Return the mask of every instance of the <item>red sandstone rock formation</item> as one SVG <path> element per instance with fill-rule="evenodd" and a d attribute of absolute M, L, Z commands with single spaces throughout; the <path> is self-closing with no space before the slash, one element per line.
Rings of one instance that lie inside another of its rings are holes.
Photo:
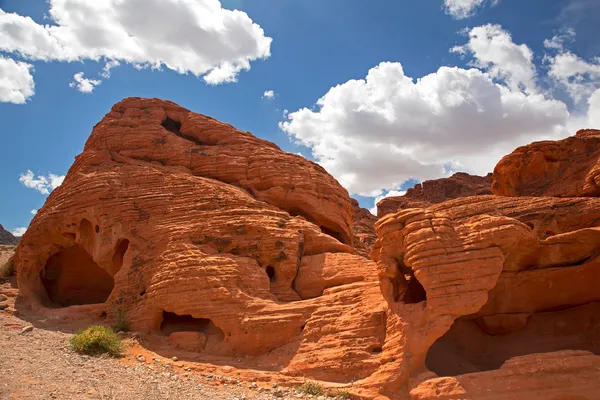
<path fill-rule="evenodd" d="M 398 367 L 398 387 L 412 376 L 414 385 L 430 376 L 425 374 L 417 378 L 423 366 L 440 376 L 456 376 L 424 382 L 410 393 L 413 399 L 435 398 L 435 393 L 445 393 L 447 399 L 479 398 L 484 388 L 492 391 L 488 398 L 507 398 L 506 386 L 499 393 L 501 377 L 512 376 L 514 382 L 527 381 L 514 389 L 515 399 L 543 398 L 536 395 L 540 380 L 548 377 L 546 369 L 534 376 L 529 386 L 521 365 L 535 364 L 549 357 L 563 357 L 559 355 L 538 356 L 533 353 L 550 353 L 563 350 L 587 350 L 585 364 L 591 368 L 580 373 L 574 360 L 574 375 L 567 368 L 546 394 L 578 395 L 591 400 L 599 385 L 573 387 L 567 383 L 578 376 L 597 376 L 600 357 L 591 354 L 600 352 L 600 321 L 596 317 L 600 309 L 600 290 L 596 284 L 600 278 L 600 228 L 596 227 L 600 216 L 600 199 L 513 198 L 489 196 L 455 199 L 424 209 L 411 209 L 388 215 L 375 224 L 379 239 L 372 253 L 379 266 L 383 290 L 392 312 L 387 325 L 404 324 L 403 338 L 385 345 L 403 347 L 403 360 Z M 388 390 L 396 390 L 390 373 Z M 511 358 L 524 356 L 522 363 Z"/>
<path fill-rule="evenodd" d="M 374 226 L 378 218 L 372 214 L 369 210 L 360 207 L 358 201 L 351 199 L 354 211 L 354 223 L 353 228 L 354 236 L 353 245 L 359 255 L 366 257 L 368 257 L 372 247 L 377 238 L 374 230 Z"/>
<path fill-rule="evenodd" d="M 425 208 L 433 204 L 437 204 L 448 200 L 462 197 L 491 194 L 490 188 L 492 180 L 492 174 L 481 177 L 459 172 L 448 178 L 426 181 L 407 190 L 405 196 L 396 196 L 385 198 L 377 204 L 378 216 L 380 218 L 385 215 L 405 209 L 414 208 Z"/>
<path fill-rule="evenodd" d="M 128 99 L 116 105 L 97 126 L 60 187 L 51 194 L 22 239 L 14 258 L 20 290 L 20 305 L 58 324 L 106 319 L 110 323 L 123 310 L 133 330 L 140 331 L 152 350 L 184 360 L 227 366 L 255 378 L 297 382 L 308 379 L 346 388 L 366 399 L 503 399 L 594 399 L 598 392 L 599 341 L 600 282 L 600 198 L 574 199 L 484 196 L 462 198 L 386 215 L 375 224 L 378 238 L 371 252 L 376 263 L 354 253 L 352 241 L 361 254 L 367 249 L 370 218 L 362 217 L 342 187 L 319 166 L 227 125 L 161 100 Z M 573 385 L 575 379 L 594 381 Z"/>
<path fill-rule="evenodd" d="M 537 142 L 517 148 L 514 152 L 504 157 L 497 165 L 494 171 L 492 188 L 493 194 L 505 196 L 548 196 L 563 197 L 600 196 L 600 130 L 587 129 L 578 131 L 575 136 L 557 141 L 547 141 Z"/>
<path fill-rule="evenodd" d="M 118 103 L 95 128 L 62 185 L 52 193 L 23 238 L 15 256 L 22 305 L 47 318 L 68 321 L 104 318 L 111 322 L 119 309 L 124 311 L 133 330 L 144 332 L 154 350 L 179 357 L 284 375 L 347 384 L 369 378 L 390 356 L 382 352 L 386 336 L 386 305 L 379 288 L 375 263 L 352 253 L 354 208 L 346 191 L 318 165 L 214 119 L 199 115 L 166 101 L 131 98 Z M 356 390 L 376 390 L 357 385 Z"/>

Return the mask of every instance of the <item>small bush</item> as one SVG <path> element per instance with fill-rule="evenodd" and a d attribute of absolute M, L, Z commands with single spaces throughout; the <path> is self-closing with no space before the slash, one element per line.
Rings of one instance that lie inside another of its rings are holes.
<path fill-rule="evenodd" d="M 116 311 L 116 317 L 115 322 L 112 326 L 113 330 L 116 332 L 128 332 L 129 330 L 129 326 L 126 315 L 124 309 L 120 308 L 119 307 Z"/>
<path fill-rule="evenodd" d="M 319 396 L 324 394 L 324 391 L 321 385 L 318 384 L 313 382 L 305 382 L 304 384 L 298 387 L 298 389 L 301 393 L 314 396 Z"/>
<path fill-rule="evenodd" d="M 332 397 L 336 399 L 344 400 L 348 400 L 352 399 L 352 396 L 349 391 L 344 389 L 339 389 L 341 390 L 334 390 L 329 392 L 327 396 Z"/>
<path fill-rule="evenodd" d="M 13 263 L 9 261 L 1 266 L 0 269 L 0 277 L 4 278 L 8 278 L 14 274 L 14 265 Z"/>
<path fill-rule="evenodd" d="M 121 355 L 121 340 L 111 329 L 101 326 L 92 326 L 86 329 L 78 331 L 71 339 L 70 343 L 73 350 L 77 353 L 91 355 L 108 354 L 114 357 Z"/>

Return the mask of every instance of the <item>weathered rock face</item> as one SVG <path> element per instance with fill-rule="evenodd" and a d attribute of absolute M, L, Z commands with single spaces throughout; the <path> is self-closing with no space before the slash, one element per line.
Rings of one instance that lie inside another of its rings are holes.
<path fill-rule="evenodd" d="M 14 237 L 11 233 L 5 230 L 1 224 L 0 227 L 0 245 L 14 245 L 18 244 L 18 239 Z"/>
<path fill-rule="evenodd" d="M 378 218 L 372 214 L 369 210 L 360 207 L 358 201 L 354 199 L 351 199 L 354 211 L 354 223 L 353 228 L 354 236 L 353 245 L 359 255 L 366 257 L 369 257 L 369 253 L 377 238 L 375 233 L 374 226 Z"/>
<path fill-rule="evenodd" d="M 403 377 L 398 383 L 413 377 L 415 386 L 429 376 L 415 377 L 423 366 L 440 376 L 457 376 L 427 381 L 410 392 L 413 399 L 435 398 L 437 392 L 445 395 L 447 399 L 470 398 L 506 398 L 507 392 L 494 393 L 502 377 L 511 376 L 513 380 L 527 379 L 524 371 L 542 360 L 560 355 L 538 356 L 532 353 L 549 353 L 565 350 L 586 350 L 586 365 L 600 365 L 600 357 L 591 355 L 600 353 L 600 321 L 597 317 L 600 307 L 600 290 L 595 283 L 600 277 L 600 227 L 596 227 L 600 216 L 600 199 L 513 198 L 490 196 L 479 196 L 448 201 L 425 209 L 411 209 L 388 215 L 376 223 L 378 240 L 372 253 L 379 266 L 383 292 L 399 324 L 405 324 L 402 343 L 404 360 L 397 373 Z M 577 376 L 566 370 L 549 393 L 560 395 L 576 394 L 590 400 L 597 393 L 598 385 L 581 386 L 575 389 L 566 383 Z M 545 368 L 535 380 L 515 389 L 515 399 L 543 398 L 534 393 L 547 372 Z M 580 376 L 597 376 L 595 367 Z M 480 396 L 483 388 L 492 390 L 490 397 Z M 523 355 L 523 361 L 510 360 Z M 573 361 L 575 372 L 579 361 Z"/>
<path fill-rule="evenodd" d="M 110 323 L 118 312 L 125 312 L 132 330 L 145 332 L 153 350 L 187 359 L 254 370 L 339 383 L 367 381 L 372 383 L 355 383 L 355 390 L 376 394 L 378 378 L 370 376 L 396 356 L 396 349 L 383 350 L 388 335 L 386 303 L 380 292 L 375 262 L 357 255 L 352 247 L 354 210 L 347 192 L 318 165 L 227 125 L 165 101 L 133 98 L 122 101 L 95 127 L 83 151 L 69 171 L 63 184 L 57 188 L 34 218 L 15 255 L 21 304 L 46 318 L 73 321 L 104 318 Z"/>
<path fill-rule="evenodd" d="M 517 148 L 514 152 L 504 157 L 497 165 L 494 171 L 492 188 L 493 194 L 505 196 L 538 196 L 577 197 L 600 196 L 600 130 L 587 129 L 578 131 L 575 136 L 557 141 L 547 141 L 537 142 Z"/>
<path fill-rule="evenodd" d="M 375 224 L 378 239 L 370 252 L 375 262 L 355 253 L 366 254 L 374 237 L 368 232 L 374 220 L 349 199 L 347 192 L 319 166 L 301 157 L 282 152 L 276 146 L 210 118 L 190 112 L 170 102 L 153 99 L 125 99 L 98 124 L 64 180 L 35 217 L 15 252 L 21 311 L 34 312 L 56 325 L 103 320 L 110 324 L 123 311 L 132 329 L 143 333 L 146 344 L 160 354 L 206 364 L 219 365 L 266 380 L 272 376 L 295 383 L 308 379 L 345 387 L 367 399 L 506 398 L 595 399 L 600 361 L 600 300 L 600 199 L 478 196 L 442 201 L 468 192 L 444 182 L 436 188 L 456 188 L 435 196 L 426 183 L 414 197 L 428 205 L 386 215 Z M 474 179 L 455 174 L 454 181 L 477 182 L 469 190 L 484 194 L 489 177 Z M 592 380 L 575 386 L 574 379 Z"/>
<path fill-rule="evenodd" d="M 471 196 L 492 194 L 490 188 L 492 181 L 492 173 L 482 177 L 459 172 L 450 177 L 427 181 L 416 185 L 412 188 L 408 189 L 404 196 L 396 196 L 385 198 L 377 204 L 378 216 L 379 217 L 405 209 L 414 208 L 425 208 L 431 205 L 440 203 L 452 199 Z"/>

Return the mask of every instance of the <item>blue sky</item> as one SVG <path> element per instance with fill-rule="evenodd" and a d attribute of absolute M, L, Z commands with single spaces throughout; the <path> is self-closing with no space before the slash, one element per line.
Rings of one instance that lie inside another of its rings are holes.
<path fill-rule="evenodd" d="M 81 150 L 93 127 L 116 102 L 127 96 L 156 97 L 172 100 L 188 109 L 211 116 L 274 142 L 286 151 L 300 153 L 324 165 L 367 209 L 387 193 L 395 194 L 420 180 L 438 178 L 459 170 L 481 174 L 490 172 L 500 157 L 518 146 L 539 139 L 567 137 L 580 127 L 600 127 L 600 29 L 592 17 L 600 12 L 600 3 L 595 0 L 455 0 L 395 1 L 333 0 L 188 0 L 186 7 L 181 0 L 126 0 L 136 12 L 109 24 L 111 29 L 131 35 L 131 29 L 150 46 L 134 53 L 105 37 L 93 29 L 95 16 L 104 12 L 109 19 L 115 0 L 0 0 L 0 113 L 3 123 L 0 139 L 3 166 L 0 170 L 0 223 L 10 230 L 25 228 L 52 188 L 57 185 Z M 208 30 L 204 16 L 229 18 L 225 30 Z M 42 25 L 68 27 L 78 38 L 57 35 Z M 59 45 L 30 39 L 38 31 L 58 41 Z M 110 78 L 102 76 L 103 68 L 113 59 L 121 63 L 110 70 Z M 98 82 L 77 85 L 75 75 Z M 227 61 L 239 66 L 233 73 L 223 66 Z M 157 50 L 152 45 L 164 41 L 164 48 Z M 274 92 L 273 98 L 263 96 L 268 89 Z M 235 8 L 247 15 L 228 13 Z M 141 29 L 150 20 L 151 29 Z M 148 64 L 162 64 L 157 70 Z"/>

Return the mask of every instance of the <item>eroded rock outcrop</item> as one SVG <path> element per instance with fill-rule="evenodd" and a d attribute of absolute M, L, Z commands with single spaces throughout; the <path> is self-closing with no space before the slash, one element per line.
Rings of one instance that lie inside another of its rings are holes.
<path fill-rule="evenodd" d="M 523 355 L 523 362 L 536 364 L 541 358 L 531 354 L 571 350 L 587 350 L 588 361 L 600 366 L 600 357 L 591 355 L 600 353 L 600 321 L 596 317 L 600 307 L 600 291 L 595 283 L 600 279 L 600 228 L 596 227 L 600 212 L 600 199 L 513 198 L 490 196 L 479 196 L 448 201 L 425 209 L 411 209 L 388 215 L 377 222 L 378 240 L 372 253 L 378 263 L 384 293 L 399 323 L 404 323 L 402 347 L 403 361 L 399 370 L 399 385 L 413 377 L 413 385 L 418 384 L 419 369 L 424 367 L 440 376 L 457 376 L 425 382 L 411 392 L 412 399 L 434 398 L 434 393 L 447 393 L 447 399 L 476 398 L 490 380 L 516 374 L 520 363 L 511 359 Z M 587 399 L 594 394 L 589 385 L 574 389 L 568 386 L 552 387 L 557 394 L 575 393 Z M 537 388 L 533 385 L 516 390 L 514 398 L 527 399 Z M 477 382 L 482 372 L 480 383 L 463 385 L 464 382 Z"/>
<path fill-rule="evenodd" d="M 105 318 L 108 323 L 124 311 L 133 330 L 144 332 L 154 351 L 203 362 L 229 365 L 264 373 L 347 384 L 369 378 L 391 356 L 382 350 L 388 334 L 386 304 L 379 287 L 375 262 L 357 255 L 352 247 L 354 210 L 347 192 L 318 165 L 214 119 L 193 113 L 165 100 L 129 98 L 117 104 L 94 129 L 82 154 L 78 156 L 61 186 L 55 190 L 33 220 L 15 255 L 21 304 L 51 320 L 76 321 Z M 376 393 L 376 389 L 356 384 L 354 390 Z"/>
<path fill-rule="evenodd" d="M 600 196 L 600 130 L 585 129 L 577 132 L 576 135 L 559 141 L 546 141 L 536 142 L 518 148 L 512 153 L 506 156 L 499 162 L 494 170 L 492 190 L 495 195 L 510 196 L 595 197 Z"/>
<path fill-rule="evenodd" d="M 18 243 L 18 239 L 14 237 L 11 233 L 5 230 L 1 224 L 0 227 L 0 245 L 17 245 Z"/>
<path fill-rule="evenodd" d="M 377 213 L 379 217 L 405 209 L 414 208 L 425 208 L 431 205 L 440 203 L 451 199 L 472 196 L 492 194 L 490 188 L 492 181 L 492 173 L 482 177 L 460 172 L 447 178 L 425 181 L 416 185 L 412 188 L 408 189 L 405 195 L 401 196 L 393 196 L 385 198 L 377 204 Z"/>

